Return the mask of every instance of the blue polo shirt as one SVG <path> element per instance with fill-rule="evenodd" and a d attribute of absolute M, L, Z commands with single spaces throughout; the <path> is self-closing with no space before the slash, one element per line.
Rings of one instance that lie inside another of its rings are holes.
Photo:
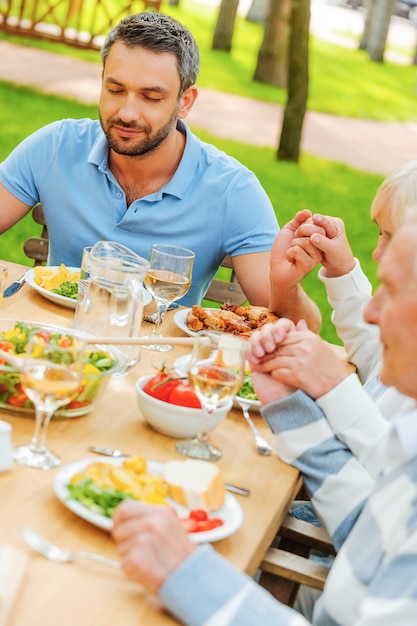
<path fill-rule="evenodd" d="M 178 121 L 178 130 L 186 135 L 186 144 L 182 159 L 172 179 L 158 191 L 137 200 L 127 208 L 124 192 L 108 167 L 108 145 L 99 121 L 88 119 L 65 119 L 45 126 L 28 137 L 0 165 L 0 182 L 18 199 L 31 206 L 40 200 L 46 219 L 50 241 L 48 264 L 64 263 L 69 266 L 79 266 L 83 247 L 101 240 L 119 241 L 144 258 L 149 258 L 151 243 L 174 243 L 193 250 L 196 256 L 194 265 L 191 290 L 179 303 L 188 306 L 200 302 L 225 254 L 232 256 L 269 250 L 278 231 L 278 225 L 271 202 L 253 173 L 237 161 L 211 145 L 201 142 L 182 121 Z"/>

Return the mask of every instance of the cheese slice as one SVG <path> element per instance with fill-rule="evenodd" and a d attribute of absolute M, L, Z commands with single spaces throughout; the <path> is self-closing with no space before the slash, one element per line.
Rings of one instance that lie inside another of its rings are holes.
<path fill-rule="evenodd" d="M 225 488 L 223 478 L 219 468 L 210 462 L 190 459 L 183 461 L 170 461 L 165 465 L 164 478 L 167 484 L 169 496 L 178 503 L 190 509 L 203 509 L 207 511 L 214 511 L 219 509 L 223 506 L 225 498 Z"/>

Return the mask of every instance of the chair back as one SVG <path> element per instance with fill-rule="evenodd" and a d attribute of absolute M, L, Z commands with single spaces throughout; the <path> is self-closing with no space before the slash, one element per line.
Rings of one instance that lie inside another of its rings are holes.
<path fill-rule="evenodd" d="M 41 204 L 39 203 L 32 208 L 32 216 L 35 222 L 43 227 L 40 237 L 32 237 L 26 240 L 23 247 L 25 253 L 29 258 L 34 260 L 34 266 L 42 265 L 47 262 L 49 243 L 48 233 L 44 216 Z"/>
<path fill-rule="evenodd" d="M 210 284 L 208 290 L 204 296 L 204 300 L 208 300 L 212 302 L 223 304 L 225 303 L 240 306 L 248 300 L 234 272 L 231 258 L 228 254 L 222 262 L 220 268 L 227 268 L 228 270 L 232 270 L 229 280 L 222 280 L 218 278 L 214 278 Z"/>

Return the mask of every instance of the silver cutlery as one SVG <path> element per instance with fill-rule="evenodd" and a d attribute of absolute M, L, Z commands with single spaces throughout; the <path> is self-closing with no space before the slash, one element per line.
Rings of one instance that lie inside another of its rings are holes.
<path fill-rule="evenodd" d="M 271 447 L 268 443 L 260 434 L 258 430 L 250 417 L 248 409 L 249 409 L 251 405 L 251 401 L 247 399 L 243 398 L 239 396 L 235 396 L 235 399 L 241 408 L 244 416 L 247 422 L 251 428 L 255 439 L 255 445 L 258 452 L 263 455 L 270 455 L 272 451 Z"/>
<path fill-rule="evenodd" d="M 3 297 L 8 297 L 14 294 L 21 288 L 25 281 L 25 275 L 24 275 L 12 283 L 6 288 L 4 292 Z"/>
<path fill-rule="evenodd" d="M 27 527 L 21 529 L 22 537 L 33 549 L 52 561 L 60 563 L 68 563 L 80 558 L 92 560 L 116 569 L 120 569 L 120 563 L 96 553 L 86 552 L 81 551 L 75 552 L 62 549 L 46 540 L 31 529 Z"/>
<path fill-rule="evenodd" d="M 115 458 L 132 456 L 120 450 L 96 446 L 89 446 L 88 449 L 91 452 L 101 455 Z M 243 496 L 250 496 L 250 490 L 245 488 L 233 485 L 226 483 L 225 486 L 226 490 Z"/>
<path fill-rule="evenodd" d="M 151 323 L 156 324 L 157 318 L 157 312 L 152 313 L 154 314 L 150 314 L 148 315 L 144 314 L 142 315 L 142 319 L 143 321 Z M 179 304 L 175 302 L 172 302 L 169 306 L 167 310 L 171 310 L 174 309 L 179 308 Z"/>

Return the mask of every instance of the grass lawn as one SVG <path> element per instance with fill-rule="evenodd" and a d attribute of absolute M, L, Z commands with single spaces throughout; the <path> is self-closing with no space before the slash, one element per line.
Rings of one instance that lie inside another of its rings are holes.
<path fill-rule="evenodd" d="M 352 50 L 310 37 L 310 76 L 308 109 L 337 115 L 386 121 L 417 120 L 416 66 L 399 65 L 390 62 L 378 63 L 371 62 L 366 53 L 357 49 Z M 231 53 L 211 50 L 211 44 L 218 11 L 217 7 L 192 0 L 181 0 L 178 7 L 164 3 L 163 10 L 185 24 L 194 35 L 199 46 L 201 55 L 201 70 L 197 85 L 275 103 L 286 104 L 286 91 L 252 80 L 263 35 L 262 25 L 249 22 L 237 15 Z M 99 62 L 99 53 L 95 51 L 84 51 L 51 42 L 11 37 L 0 32 L 0 38 L 7 39 Z"/>
<path fill-rule="evenodd" d="M 207 133 L 198 131 L 199 136 L 204 140 L 214 144 L 239 160 L 255 172 L 272 201 L 279 223 L 283 226 L 300 208 L 308 208 L 313 211 L 343 217 L 355 255 L 359 258 L 366 273 L 375 285 L 375 266 L 371 259 L 371 253 L 376 243 L 378 229 L 369 220 L 369 209 L 373 196 L 383 177 L 364 173 L 332 162 L 304 155 L 299 165 L 275 160 L 273 150 L 251 146 L 232 141 L 222 140 Z M 0 159 L 5 158 L 15 145 L 34 130 L 51 121 L 65 117 L 97 117 L 97 107 L 84 105 L 56 97 L 40 94 L 30 89 L 0 83 L 0 126 L 2 130 L 2 141 L 0 145 Z M 0 237 L 2 257 L 7 260 L 30 264 L 23 251 L 24 239 L 39 233 L 30 215 Z M 308 293 L 320 305 L 324 320 L 322 336 L 329 341 L 337 341 L 330 319 L 330 313 L 323 286 L 313 273 L 306 280 L 304 285 Z"/>

